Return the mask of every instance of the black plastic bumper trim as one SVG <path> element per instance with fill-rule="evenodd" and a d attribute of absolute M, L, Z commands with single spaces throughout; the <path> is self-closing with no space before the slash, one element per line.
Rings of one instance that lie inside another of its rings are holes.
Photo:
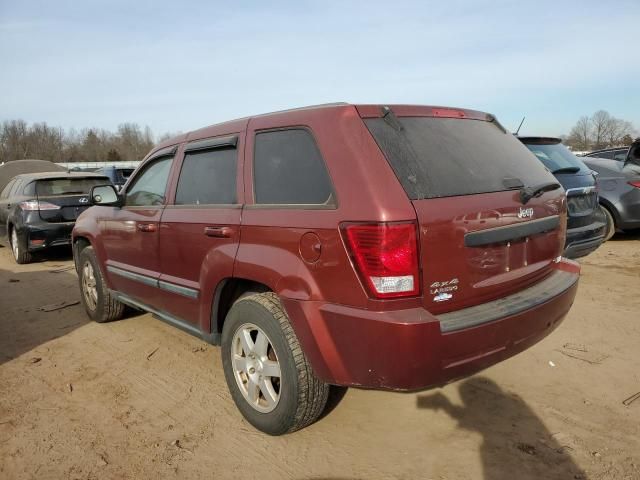
<path fill-rule="evenodd" d="M 465 246 L 470 247 L 475 247 L 515 240 L 554 230 L 560 225 L 560 217 L 556 215 L 549 217 L 511 225 L 492 228 L 465 234 L 464 241 Z"/>
<path fill-rule="evenodd" d="M 569 289 L 578 282 L 579 275 L 557 270 L 545 279 L 529 288 L 508 296 L 483 304 L 444 314 L 438 316 L 441 332 L 447 333 L 472 327 L 498 320 L 520 313 L 545 303 Z"/>

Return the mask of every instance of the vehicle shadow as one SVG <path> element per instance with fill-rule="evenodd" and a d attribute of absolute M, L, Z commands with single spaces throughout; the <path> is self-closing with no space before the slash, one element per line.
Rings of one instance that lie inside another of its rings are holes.
<path fill-rule="evenodd" d="M 640 229 L 635 230 L 621 232 L 617 232 L 609 241 L 623 241 L 640 240 Z"/>
<path fill-rule="evenodd" d="M 47 342 L 65 335 L 89 322 L 82 305 L 79 303 L 80 295 L 75 272 L 52 270 L 46 270 L 17 272 L 0 269 L 0 365 L 38 347 Z M 50 311 L 39 310 L 43 308 Z"/>
<path fill-rule="evenodd" d="M 459 388 L 462 405 L 453 404 L 445 395 L 439 392 L 417 396 L 417 408 L 444 412 L 457 421 L 460 428 L 480 434 L 483 438 L 480 450 L 484 480 L 517 479 L 521 480 L 532 479 L 587 479 L 586 473 L 576 465 L 567 451 L 569 447 L 560 443 L 545 426 L 543 422 L 519 396 L 505 392 L 494 382 L 484 377 L 474 377 L 460 383 Z"/>

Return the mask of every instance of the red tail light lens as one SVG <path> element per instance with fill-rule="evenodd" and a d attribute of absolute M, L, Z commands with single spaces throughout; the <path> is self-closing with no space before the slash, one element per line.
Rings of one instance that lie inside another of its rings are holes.
<path fill-rule="evenodd" d="M 632 186 L 638 188 L 640 188 L 640 180 L 638 181 L 633 181 L 627 182 Z"/>
<path fill-rule="evenodd" d="M 24 201 L 20 203 L 21 210 L 27 211 L 50 210 L 57 210 L 61 208 L 60 206 L 48 202 L 34 200 Z"/>
<path fill-rule="evenodd" d="M 420 290 L 417 234 L 415 222 L 409 223 L 351 224 L 342 225 L 342 232 L 354 263 L 358 272 L 369 291 L 376 298 L 395 298 L 419 295 Z"/>

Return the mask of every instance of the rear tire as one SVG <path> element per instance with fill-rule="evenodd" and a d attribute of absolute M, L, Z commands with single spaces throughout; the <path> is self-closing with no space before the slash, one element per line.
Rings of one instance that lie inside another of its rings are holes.
<path fill-rule="evenodd" d="M 286 314 L 277 296 L 270 291 L 241 298 L 234 303 L 225 320 L 222 335 L 222 360 L 225 377 L 232 397 L 243 416 L 257 429 L 270 435 L 279 435 L 296 431 L 313 423 L 322 413 L 327 402 L 330 387 L 315 376 L 309 363 L 302 350 Z"/>
<path fill-rule="evenodd" d="M 16 228 L 12 226 L 10 236 L 10 244 L 14 258 L 17 264 L 27 264 L 33 262 L 33 257 L 31 253 L 22 245 L 18 236 Z"/>
<path fill-rule="evenodd" d="M 100 323 L 116 320 L 121 318 L 125 309 L 125 305 L 114 298 L 106 284 L 100 268 L 99 263 L 91 246 L 87 246 L 80 253 L 78 257 L 78 275 L 81 294 L 81 300 L 88 316 L 93 320 Z"/>
<path fill-rule="evenodd" d="M 607 229 L 605 234 L 604 241 L 608 241 L 612 238 L 616 231 L 615 219 L 611 213 L 606 207 L 602 206 L 602 209 L 606 217 Z"/>

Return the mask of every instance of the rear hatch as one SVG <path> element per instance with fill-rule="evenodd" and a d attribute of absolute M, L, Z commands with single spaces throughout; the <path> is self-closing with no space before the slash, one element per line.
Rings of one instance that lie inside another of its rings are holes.
<path fill-rule="evenodd" d="M 54 223 L 75 221 L 80 214 L 89 207 L 89 194 L 93 186 L 111 184 L 110 180 L 106 177 L 94 176 L 77 176 L 68 177 L 41 179 L 36 181 L 35 190 L 38 201 L 40 218 L 45 221 Z"/>
<path fill-rule="evenodd" d="M 478 112 L 422 107 L 404 107 L 398 106 L 376 114 L 369 108 L 359 110 L 367 126 L 386 157 L 413 204 L 418 219 L 424 307 L 433 313 L 438 314 L 486 302 L 521 290 L 537 282 L 550 273 L 554 262 L 563 250 L 566 225 L 566 204 L 563 189 L 549 172 L 514 136 L 509 133 L 491 116 Z M 527 199 L 536 189 L 543 186 L 543 191 Z"/>

